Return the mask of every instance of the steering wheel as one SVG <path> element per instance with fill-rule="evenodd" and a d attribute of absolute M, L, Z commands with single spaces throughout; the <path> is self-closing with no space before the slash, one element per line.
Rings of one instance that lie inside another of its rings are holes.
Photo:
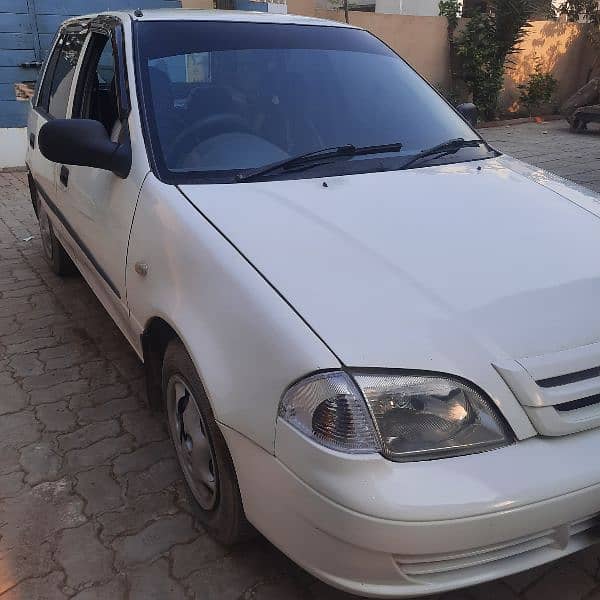
<path fill-rule="evenodd" d="M 211 115 L 201 121 L 195 123 L 188 127 L 174 139 L 169 146 L 168 153 L 171 157 L 179 157 L 188 153 L 192 149 L 200 143 L 218 134 L 232 132 L 251 132 L 250 128 L 244 119 L 238 115 L 231 113 L 220 113 Z"/>

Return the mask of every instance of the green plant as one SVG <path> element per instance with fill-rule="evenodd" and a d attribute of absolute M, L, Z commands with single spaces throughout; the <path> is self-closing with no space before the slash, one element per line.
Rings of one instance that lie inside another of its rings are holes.
<path fill-rule="evenodd" d="M 560 13 L 567 15 L 568 19 L 572 21 L 578 21 L 582 16 L 585 20 L 586 17 L 593 19 L 595 14 L 596 15 L 600 13 L 600 8 L 596 0 L 566 0 L 560 5 L 559 9 Z"/>
<path fill-rule="evenodd" d="M 460 0 L 440 0 L 438 7 L 440 16 L 446 17 L 447 21 L 447 34 L 449 54 L 449 84 L 448 95 L 454 98 L 458 97 L 457 84 L 458 56 L 457 55 L 455 40 L 455 32 L 459 22 L 459 18 L 462 8 Z"/>
<path fill-rule="evenodd" d="M 473 101 L 478 107 L 485 118 L 490 119 L 495 115 L 499 93 L 502 87 L 503 75 L 503 66 L 498 65 L 493 40 L 495 36 L 495 21 L 489 14 L 476 13 L 470 20 L 458 40 L 456 48 L 460 62 L 461 76 L 473 97 Z"/>
<path fill-rule="evenodd" d="M 461 99 L 454 90 L 447 87 L 442 83 L 439 82 L 434 84 L 434 87 L 440 95 L 442 95 L 448 102 L 454 106 L 456 106 L 461 103 Z"/>
<path fill-rule="evenodd" d="M 459 20 L 459 16 L 461 12 L 461 2 L 458 0 L 440 0 L 438 5 L 439 15 L 447 18 L 448 24 L 448 30 L 453 33 L 458 25 Z"/>
<path fill-rule="evenodd" d="M 530 76 L 527 82 L 519 85 L 520 95 L 520 101 L 527 109 L 530 116 L 542 106 L 550 103 L 558 85 L 557 81 L 551 73 L 544 71 L 541 63 L 538 59 L 534 71 Z"/>
<path fill-rule="evenodd" d="M 505 69 L 510 67 L 512 61 L 511 56 L 518 51 L 519 44 L 524 39 L 528 19 L 532 9 L 531 0 L 493 0 L 489 5 L 488 12 L 475 13 L 456 42 L 456 51 L 460 61 L 461 75 L 481 112 L 487 120 L 496 117 L 499 94 L 502 88 Z"/>

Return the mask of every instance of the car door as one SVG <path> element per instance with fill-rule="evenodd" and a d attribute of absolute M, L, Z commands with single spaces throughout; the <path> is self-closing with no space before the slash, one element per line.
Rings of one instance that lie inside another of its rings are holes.
<path fill-rule="evenodd" d="M 69 223 L 73 238 L 80 268 L 96 294 L 133 345 L 140 344 L 130 329 L 125 277 L 128 240 L 140 187 L 146 171 L 133 169 L 125 179 L 111 172 L 92 167 L 59 165 L 56 185 L 60 207 Z M 113 142 L 129 143 L 129 100 L 123 24 L 116 18 L 102 16 L 90 23 L 89 37 L 81 57 L 71 103 L 70 117 L 100 120 Z"/>
<path fill-rule="evenodd" d="M 39 131 L 47 121 L 57 118 L 66 118 L 70 94 L 76 68 L 87 33 L 84 22 L 68 23 L 61 28 L 47 60 L 37 92 L 32 102 L 32 109 L 29 114 L 28 127 L 29 146 L 26 160 L 31 174 L 42 196 L 54 204 L 57 202 L 55 181 L 57 166 L 42 155 L 38 147 Z M 50 209 L 49 213 L 54 217 L 54 212 Z"/>

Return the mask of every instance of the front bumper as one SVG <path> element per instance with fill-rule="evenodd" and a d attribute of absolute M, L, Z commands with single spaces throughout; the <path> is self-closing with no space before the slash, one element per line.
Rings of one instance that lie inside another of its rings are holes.
<path fill-rule="evenodd" d="M 466 457 L 416 463 L 392 463 L 378 456 L 346 456 L 315 446 L 286 425 L 278 423 L 277 459 L 234 431 L 222 427 L 235 464 L 247 517 L 263 534 L 298 564 L 329 584 L 349 592 L 371 597 L 392 598 L 426 595 L 477 584 L 549 562 L 599 541 L 600 505 L 600 462 L 594 459 L 600 444 L 600 432 L 592 431 L 557 440 L 530 439 L 499 450 Z"/>

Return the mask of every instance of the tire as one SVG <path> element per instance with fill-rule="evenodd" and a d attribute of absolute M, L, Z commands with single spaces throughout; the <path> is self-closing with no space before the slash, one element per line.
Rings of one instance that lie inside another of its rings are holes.
<path fill-rule="evenodd" d="M 573 132 L 577 132 L 577 131 L 579 127 L 579 123 L 577 119 L 571 119 L 573 120 L 569 120 L 570 130 Z"/>
<path fill-rule="evenodd" d="M 221 432 L 215 420 L 206 394 L 189 355 L 180 340 L 172 340 L 168 345 L 164 356 L 162 370 L 162 393 L 169 430 L 183 476 L 197 517 L 216 540 L 228 546 L 253 538 L 255 531 L 246 519 L 233 462 Z"/>
<path fill-rule="evenodd" d="M 582 120 L 578 117 L 573 117 L 571 121 L 570 122 L 571 130 L 574 132 L 579 132 L 586 131 L 587 129 L 587 122 L 586 122 Z"/>
<path fill-rule="evenodd" d="M 52 271 L 59 276 L 65 276 L 75 274 L 77 270 L 74 264 L 59 241 L 54 234 L 52 224 L 43 205 L 38 198 L 37 207 L 37 213 L 39 224 L 42 248 L 44 256 Z"/>

